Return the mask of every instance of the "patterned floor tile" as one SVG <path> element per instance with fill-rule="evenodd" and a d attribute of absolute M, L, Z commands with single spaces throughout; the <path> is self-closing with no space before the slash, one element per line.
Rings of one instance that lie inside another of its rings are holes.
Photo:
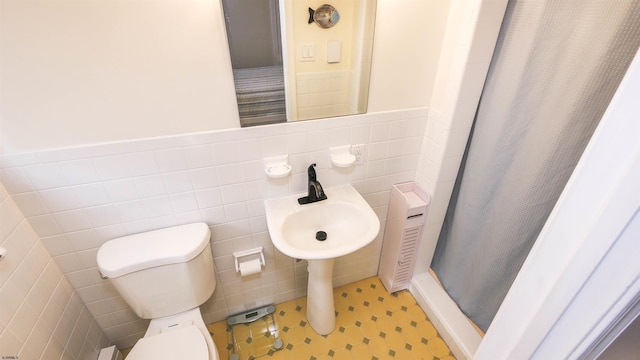
<path fill-rule="evenodd" d="M 308 323 L 306 317 L 306 297 L 276 305 L 275 317 L 284 346 L 281 350 L 271 352 L 259 359 L 307 359 L 311 360 L 332 359 L 402 359 L 455 360 L 449 349 L 408 290 L 388 294 L 378 278 L 373 277 L 334 289 L 334 294 L 336 313 L 336 328 L 331 334 L 324 336 L 316 334 Z M 223 337 L 219 334 L 223 321 L 209 326 L 217 331 L 212 331 L 222 359 L 228 359 L 235 347 L 219 341 Z"/>

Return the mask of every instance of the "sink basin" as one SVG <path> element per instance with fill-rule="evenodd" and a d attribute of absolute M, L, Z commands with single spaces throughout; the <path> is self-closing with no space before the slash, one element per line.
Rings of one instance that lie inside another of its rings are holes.
<path fill-rule="evenodd" d="M 322 201 L 303 205 L 298 204 L 297 199 L 304 194 L 266 200 L 265 205 L 267 222 L 272 241 L 278 250 L 287 255 L 294 258 L 307 260 L 336 258 L 353 252 L 371 243 L 379 233 L 380 224 L 377 215 L 352 185 L 344 185 L 324 190 L 328 198 Z M 325 237 L 317 232 L 326 232 L 326 239 L 320 241 Z"/>
<path fill-rule="evenodd" d="M 335 329 L 336 320 L 332 281 L 332 274 L 335 258 L 354 252 L 371 243 L 379 233 L 380 225 L 378 217 L 361 195 L 351 184 L 325 189 L 327 199 L 315 203 L 300 205 L 297 199 L 305 195 L 289 196 L 265 201 L 266 218 L 271 239 L 277 249 L 286 255 L 298 259 L 308 260 L 307 319 L 312 328 L 320 335 L 327 335 Z"/>

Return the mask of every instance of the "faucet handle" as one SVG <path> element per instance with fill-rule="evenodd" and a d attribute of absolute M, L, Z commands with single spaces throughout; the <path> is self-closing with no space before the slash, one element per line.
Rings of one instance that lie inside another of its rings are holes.
<path fill-rule="evenodd" d="M 328 199 L 322 188 L 321 184 L 317 180 L 315 169 L 316 164 L 312 163 L 308 168 L 308 195 L 304 197 L 298 199 L 298 203 L 301 205 L 323 200 Z"/>
<path fill-rule="evenodd" d="M 316 163 L 312 163 L 308 168 L 308 180 L 311 181 L 316 181 L 316 173 L 314 168 L 316 167 Z"/>

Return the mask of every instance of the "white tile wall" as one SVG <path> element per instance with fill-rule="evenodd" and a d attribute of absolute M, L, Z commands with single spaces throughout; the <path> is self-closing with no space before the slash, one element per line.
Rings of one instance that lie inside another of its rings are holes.
<path fill-rule="evenodd" d="M 432 202 L 420 248 L 416 268 L 426 270 L 430 265 L 441 227 L 443 222 L 474 118 L 499 31 L 506 4 L 505 0 L 484 0 L 466 4 L 462 2 L 452 2 L 449 10 L 448 23 L 445 36 L 427 124 L 416 179 L 432 196 Z"/>
<path fill-rule="evenodd" d="M 297 105 L 298 117 L 300 120 L 335 116 L 343 114 L 351 113 L 354 106 L 351 103 L 354 97 L 350 90 L 351 76 L 348 70 L 341 71 L 333 71 L 309 73 L 299 73 L 296 77 Z"/>
<path fill-rule="evenodd" d="M 266 198 L 306 192 L 306 167 L 313 162 L 317 163 L 318 178 L 326 188 L 350 182 L 363 194 L 380 217 L 383 231 L 389 192 L 394 183 L 415 180 L 427 121 L 427 109 L 421 108 L 275 125 L 89 146 L 2 157 L 0 161 L 0 179 L 28 216 L 29 221 L 82 301 L 112 342 L 121 347 L 128 347 L 144 334 L 147 322 L 137 318 L 110 284 L 98 276 L 95 255 L 101 243 L 119 236 L 191 222 L 204 221 L 210 225 L 212 232 L 212 248 L 217 269 L 218 285 L 213 296 L 202 308 L 206 323 L 214 322 L 234 313 L 264 304 L 281 302 L 306 295 L 307 264 L 282 255 L 273 246 L 268 235 L 263 203 Z M 371 245 L 355 253 L 337 260 L 334 275 L 335 286 L 376 275 L 382 238 L 381 234 Z M 259 276 L 241 278 L 234 270 L 232 252 L 258 246 L 264 246 L 267 265 Z M 365 143 L 365 164 L 347 169 L 330 167 L 329 146 Z M 262 158 L 287 154 L 294 173 L 285 179 L 268 179 L 264 174 Z"/>
<path fill-rule="evenodd" d="M 8 250 L 7 256 L 0 264 L 0 353 L 3 358 L 38 359 L 95 359 L 100 348 L 108 345 L 109 340 L 51 256 L 36 233 L 2 184 L 0 184 L 0 245 Z M 23 207 L 32 213 L 40 213 L 43 206 L 37 192 L 30 195 L 18 196 Z M 68 204 L 65 198 L 54 201 L 59 194 L 55 194 L 48 200 L 52 206 L 65 208 Z M 58 248 L 52 247 L 55 252 L 60 252 L 65 246 L 61 244 Z M 79 179 L 73 176 L 67 176 L 68 181 L 74 182 Z"/>

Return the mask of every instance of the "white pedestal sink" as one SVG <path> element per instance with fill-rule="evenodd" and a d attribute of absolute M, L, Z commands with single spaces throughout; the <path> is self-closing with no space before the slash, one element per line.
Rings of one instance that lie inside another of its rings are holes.
<path fill-rule="evenodd" d="M 326 200 L 304 205 L 298 204 L 297 199 L 305 194 L 265 200 L 265 205 L 267 222 L 271 239 L 278 250 L 292 258 L 308 260 L 308 268 L 309 274 L 307 300 L 307 318 L 312 328 L 320 335 L 326 335 L 332 332 L 335 327 L 335 311 L 333 293 L 332 275 L 335 258 L 354 252 L 371 243 L 379 233 L 380 225 L 378 217 L 361 195 L 351 184 L 325 189 Z"/>

